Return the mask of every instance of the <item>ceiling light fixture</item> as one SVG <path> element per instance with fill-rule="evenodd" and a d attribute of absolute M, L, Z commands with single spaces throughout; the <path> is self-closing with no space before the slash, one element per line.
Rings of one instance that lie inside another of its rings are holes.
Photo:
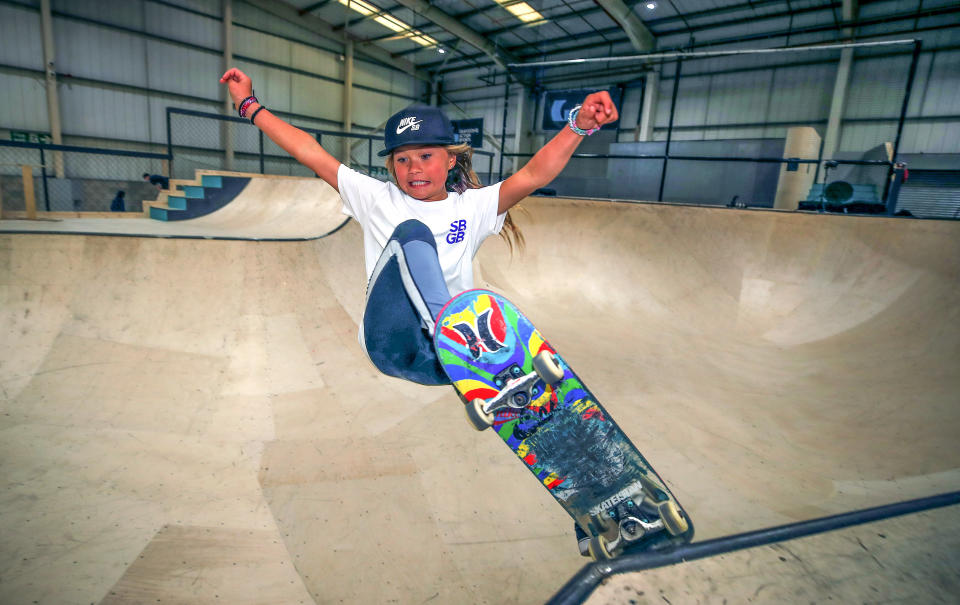
<path fill-rule="evenodd" d="M 649 1 L 645 3 L 645 8 L 649 10 L 653 10 L 657 7 L 657 3 L 654 1 Z"/>
<path fill-rule="evenodd" d="M 543 16 L 533 8 L 526 2 L 510 0 L 493 0 L 506 10 L 525 23 L 544 20 Z"/>
<path fill-rule="evenodd" d="M 384 12 L 380 9 L 362 0 L 338 0 L 339 3 L 365 16 L 371 17 L 375 21 L 397 33 L 401 34 L 401 37 L 406 38 L 425 47 L 439 45 L 438 41 L 431 37 L 426 35 L 421 31 L 415 29 L 410 25 Z"/>

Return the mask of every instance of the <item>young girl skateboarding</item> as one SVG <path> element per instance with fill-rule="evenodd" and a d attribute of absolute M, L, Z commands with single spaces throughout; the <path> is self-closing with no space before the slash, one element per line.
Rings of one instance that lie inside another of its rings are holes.
<path fill-rule="evenodd" d="M 562 170 L 583 138 L 618 118 L 618 113 L 607 91 L 594 92 L 570 113 L 569 125 L 552 138 L 523 168 L 500 183 L 482 187 L 471 165 L 472 150 L 467 144 L 457 144 L 450 121 L 439 108 L 415 104 L 393 115 L 386 123 L 382 156 L 394 181 L 388 184 L 355 171 L 329 154 L 312 136 L 275 116 L 253 95 L 251 79 L 235 67 L 222 76 L 240 116 L 249 120 L 273 141 L 337 190 L 343 201 L 343 213 L 357 220 L 362 229 L 366 271 L 368 279 L 367 299 L 359 335 L 360 343 L 375 366 L 383 373 L 422 384 L 449 384 L 433 349 L 432 338 L 437 315 L 452 296 L 473 287 L 472 260 L 485 238 L 504 230 L 519 243 L 523 242 L 506 212 L 529 194 L 551 182 Z"/>

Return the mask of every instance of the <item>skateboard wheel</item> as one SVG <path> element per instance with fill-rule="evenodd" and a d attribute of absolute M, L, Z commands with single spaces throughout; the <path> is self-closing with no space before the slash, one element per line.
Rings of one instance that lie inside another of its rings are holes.
<path fill-rule="evenodd" d="M 594 560 L 599 561 L 608 560 L 614 558 L 607 548 L 609 542 L 603 535 L 591 537 L 589 544 L 589 553 Z"/>
<path fill-rule="evenodd" d="M 562 380 L 564 373 L 562 368 L 556 360 L 553 354 L 548 351 L 542 351 L 534 357 L 533 362 L 534 370 L 545 383 L 550 384 L 554 384 Z"/>
<path fill-rule="evenodd" d="M 477 398 L 473 400 L 464 407 L 469 421 L 479 432 L 492 426 L 495 419 L 494 415 L 489 413 L 485 413 L 483 409 L 486 402 L 482 399 Z"/>
<path fill-rule="evenodd" d="M 658 512 L 666 530 L 672 535 L 680 535 L 688 531 L 689 525 L 685 517 L 673 500 L 668 500 L 663 502 L 658 503 Z"/>

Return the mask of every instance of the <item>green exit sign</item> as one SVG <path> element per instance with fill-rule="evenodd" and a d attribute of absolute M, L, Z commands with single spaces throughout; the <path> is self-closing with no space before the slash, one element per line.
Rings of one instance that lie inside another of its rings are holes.
<path fill-rule="evenodd" d="M 23 131 L 10 131 L 10 140 L 20 142 L 24 142 L 44 144 L 51 144 L 51 139 L 49 135 L 44 133 L 29 132 Z"/>

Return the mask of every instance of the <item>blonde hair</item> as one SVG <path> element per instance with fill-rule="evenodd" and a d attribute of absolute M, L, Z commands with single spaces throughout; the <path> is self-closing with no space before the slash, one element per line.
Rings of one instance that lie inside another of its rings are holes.
<path fill-rule="evenodd" d="M 468 189 L 474 189 L 483 187 L 478 176 L 472 166 L 473 148 L 467 143 L 443 146 L 448 152 L 456 157 L 456 162 L 454 166 L 448 173 L 446 184 L 447 189 L 461 194 Z M 507 244 L 512 255 L 515 246 L 521 253 L 525 246 L 525 239 L 520 229 L 513 220 L 511 211 L 507 211 L 500 235 Z M 385 164 L 392 178 L 396 181 L 392 151 L 386 158 Z"/>

